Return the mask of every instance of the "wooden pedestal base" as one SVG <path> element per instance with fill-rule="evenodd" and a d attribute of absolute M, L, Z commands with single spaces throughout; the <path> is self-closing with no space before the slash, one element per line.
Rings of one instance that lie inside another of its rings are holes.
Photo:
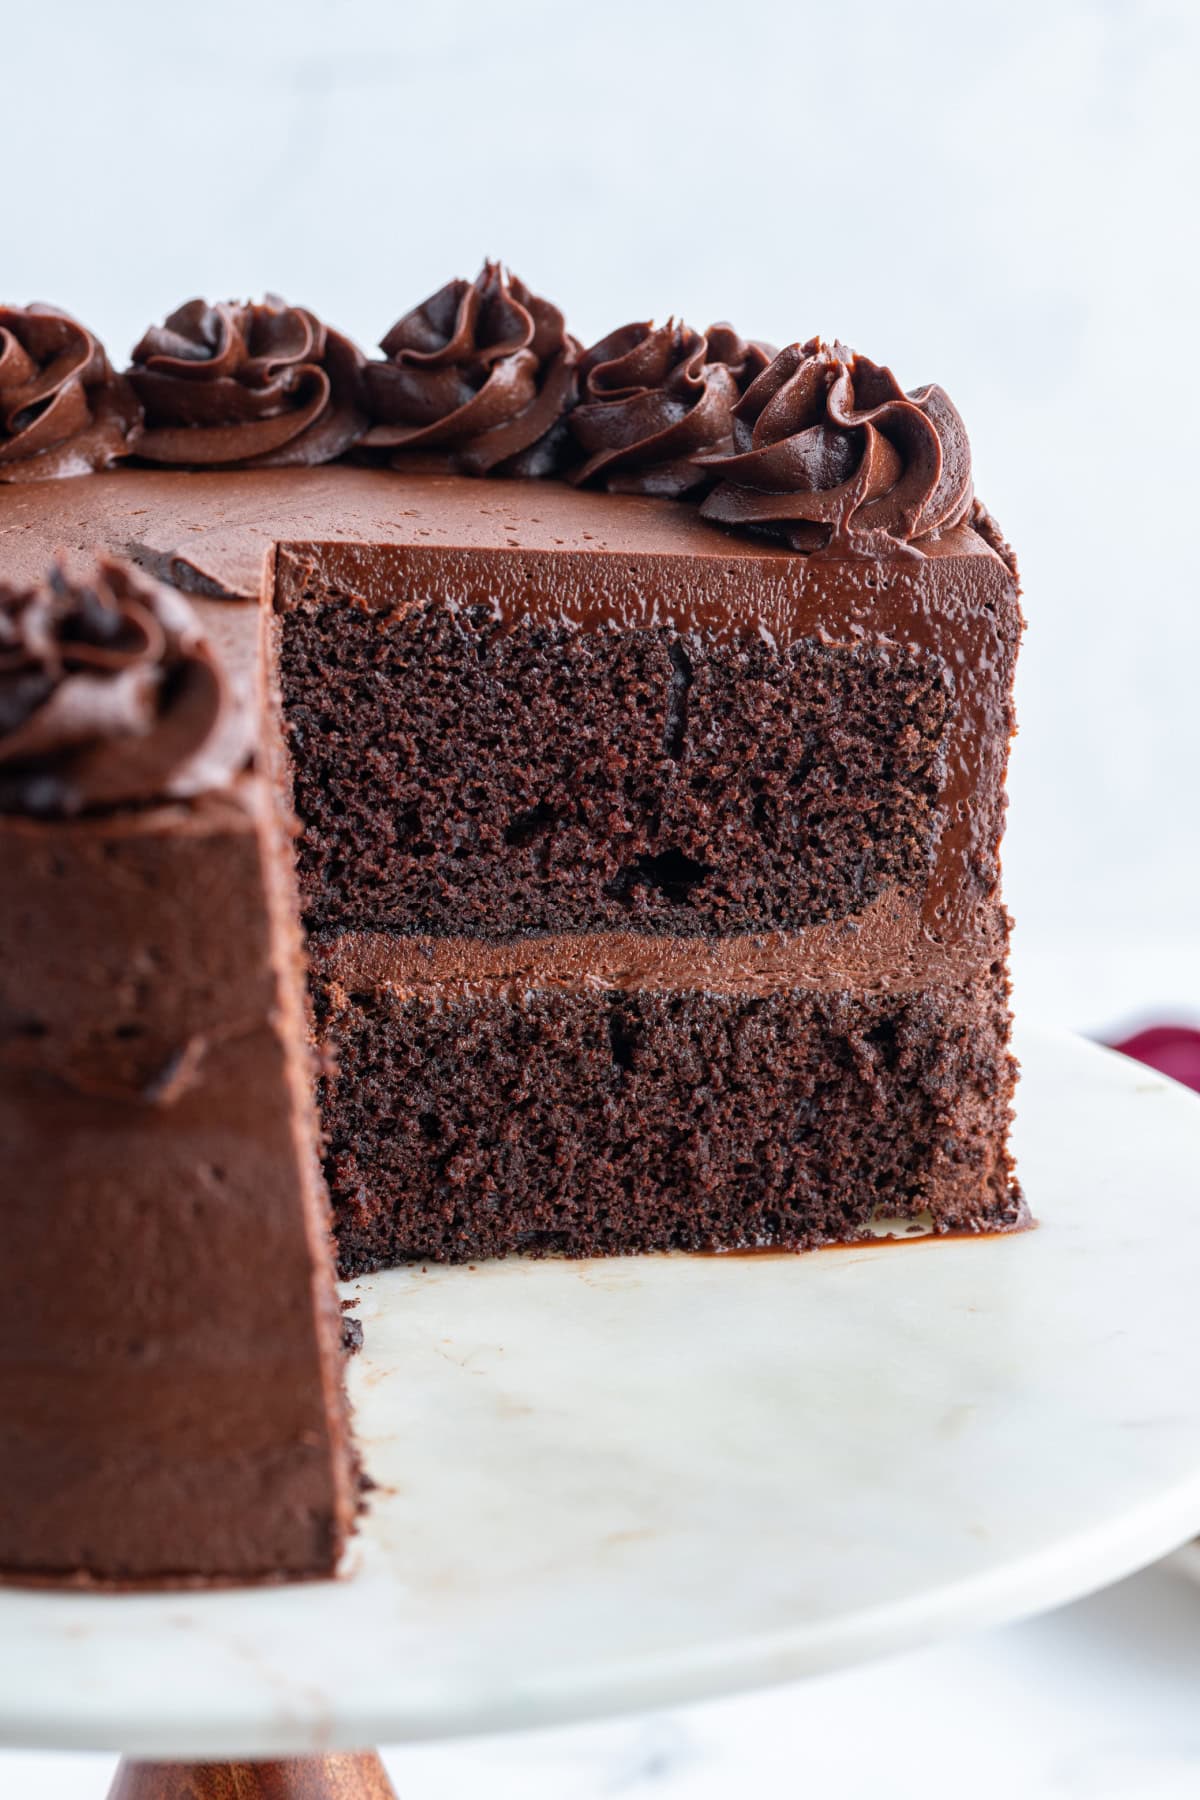
<path fill-rule="evenodd" d="M 396 1800 L 395 1792 L 376 1753 L 365 1752 L 257 1763 L 158 1763 L 122 1761 L 109 1794 L 109 1800 Z"/>

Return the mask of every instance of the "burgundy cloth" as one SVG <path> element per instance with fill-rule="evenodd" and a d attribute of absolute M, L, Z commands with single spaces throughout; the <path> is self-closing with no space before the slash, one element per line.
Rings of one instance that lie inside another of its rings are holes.
<path fill-rule="evenodd" d="M 1200 1093 L 1200 1030 L 1188 1026 L 1164 1024 L 1146 1028 L 1114 1044 L 1110 1046 Z"/>

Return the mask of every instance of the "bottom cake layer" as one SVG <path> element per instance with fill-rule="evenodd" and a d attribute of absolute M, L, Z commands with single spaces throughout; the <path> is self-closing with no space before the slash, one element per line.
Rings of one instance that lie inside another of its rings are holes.
<path fill-rule="evenodd" d="M 947 961 L 928 984 L 864 991 L 829 984 L 626 985 L 544 980 L 408 984 L 368 978 L 360 939 L 314 945 L 314 993 L 328 1058 L 323 1100 L 329 1182 L 344 1275 L 408 1260 L 465 1261 L 514 1253 L 584 1255 L 644 1251 L 814 1247 L 875 1233 L 888 1219 L 913 1220 L 936 1232 L 1007 1230 L 1027 1222 L 1006 1151 L 1015 1070 L 1009 1051 L 1008 983 L 1002 954 L 966 969 Z"/>

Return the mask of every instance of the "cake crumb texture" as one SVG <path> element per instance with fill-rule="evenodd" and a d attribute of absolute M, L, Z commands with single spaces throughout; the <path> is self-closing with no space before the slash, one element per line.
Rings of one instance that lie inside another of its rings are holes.
<path fill-rule="evenodd" d="M 585 1255 L 777 1245 L 803 1249 L 856 1237 L 876 1218 L 930 1213 L 936 1231 L 1002 1230 L 1024 1221 L 1005 1146 L 1013 1082 L 1004 967 L 1000 961 L 952 981 L 897 995 L 787 989 L 758 997 L 681 989 L 419 998 L 389 992 L 317 997 L 339 1072 L 325 1089 L 326 1164 L 344 1276 L 411 1259 L 462 1261 L 511 1253 Z"/>
<path fill-rule="evenodd" d="M 284 710 L 302 832 L 298 848 L 302 901 L 311 927 L 380 927 L 434 935 L 501 935 L 622 928 L 697 936 L 761 929 L 794 929 L 859 911 L 886 888 L 921 889 L 935 849 L 938 790 L 949 708 L 945 675 L 934 657 L 878 645 L 852 649 L 803 640 L 781 650 L 760 640 L 718 643 L 664 629 L 497 628 L 481 606 L 460 612 L 440 604 L 391 615 L 331 595 L 284 615 L 280 653 Z"/>

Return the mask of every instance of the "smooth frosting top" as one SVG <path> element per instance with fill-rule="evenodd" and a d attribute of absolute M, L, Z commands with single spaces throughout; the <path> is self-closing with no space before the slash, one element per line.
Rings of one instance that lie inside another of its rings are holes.
<path fill-rule="evenodd" d="M 192 796 L 225 786 L 249 756 L 251 721 L 236 704 L 217 657 L 203 636 L 192 609 L 179 594 L 113 558 L 99 558 L 89 580 L 70 579 L 57 564 L 39 586 L 20 589 L 0 583 L 0 810 L 44 816 L 68 816 L 136 803 Z"/>
<path fill-rule="evenodd" d="M 127 384 L 114 375 L 102 346 L 86 328 L 62 311 L 37 303 L 24 307 L 0 306 L 0 483 L 79 475 L 109 466 L 126 451 L 128 437 L 137 419 L 137 403 Z"/>
<path fill-rule="evenodd" d="M 744 391 L 768 365 L 774 352 L 768 345 L 744 342 L 729 324 L 713 325 L 703 334 L 671 318 L 664 326 L 633 322 L 606 336 L 584 354 L 581 365 L 581 399 L 569 415 L 570 430 L 587 458 L 569 477 L 577 485 L 595 480 L 613 492 L 633 492 L 678 497 L 712 483 L 698 457 L 729 450 L 734 409 Z"/>
<path fill-rule="evenodd" d="M 940 386 L 904 392 L 890 370 L 844 347 L 813 338 L 776 352 L 720 323 L 701 333 L 675 320 L 624 325 L 583 352 L 559 309 L 491 260 L 472 281 L 453 280 L 400 318 L 382 339 L 383 360 L 371 361 L 308 311 L 270 296 L 262 304 L 189 302 L 144 334 L 125 378 L 114 378 L 97 341 L 67 316 L 37 307 L 0 311 L 0 480 L 78 473 L 116 458 L 191 468 L 250 468 L 321 464 L 343 457 L 411 468 L 414 454 L 465 474 L 568 478 L 575 485 L 654 496 L 692 497 L 714 524 L 767 535 L 806 555 L 873 556 L 918 548 L 973 517 L 970 449 L 962 419 Z"/>
<path fill-rule="evenodd" d="M 364 440 L 367 447 L 391 450 L 441 450 L 450 452 L 455 466 L 468 473 L 506 472 L 529 476 L 556 473 L 565 439 L 556 429 L 574 401 L 579 344 L 566 331 L 562 313 L 496 263 L 488 261 L 473 281 L 453 280 L 399 319 L 380 342 L 387 361 L 368 364 L 365 383 L 373 422 Z"/>
<path fill-rule="evenodd" d="M 361 354 L 349 341 L 320 322 L 312 313 L 269 295 L 261 304 L 186 302 L 160 325 L 149 328 L 134 350 L 128 378 L 142 407 L 144 420 L 130 444 L 139 458 L 156 463 L 202 467 L 261 467 L 316 464 L 335 459 L 357 441 L 365 428 Z"/>
<path fill-rule="evenodd" d="M 907 543 L 949 529 L 969 516 L 973 498 L 969 444 L 962 420 L 942 388 L 933 385 L 905 394 L 891 371 L 846 348 L 814 338 L 783 350 L 749 387 L 733 409 L 733 452 L 703 459 L 721 483 L 702 505 L 703 515 L 726 525 L 751 526 L 782 537 L 796 550 L 855 549 L 867 553 L 887 552 L 888 540 Z"/>

